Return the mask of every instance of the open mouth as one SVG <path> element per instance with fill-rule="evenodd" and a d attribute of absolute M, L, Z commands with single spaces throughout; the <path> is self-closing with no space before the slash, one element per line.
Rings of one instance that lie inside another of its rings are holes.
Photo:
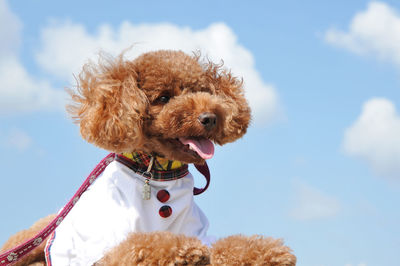
<path fill-rule="evenodd" d="M 194 152 L 203 159 L 205 160 L 210 159 L 213 157 L 214 153 L 214 144 L 209 139 L 203 138 L 198 138 L 190 137 L 188 138 L 179 138 L 179 141 L 184 145 L 191 151 Z"/>

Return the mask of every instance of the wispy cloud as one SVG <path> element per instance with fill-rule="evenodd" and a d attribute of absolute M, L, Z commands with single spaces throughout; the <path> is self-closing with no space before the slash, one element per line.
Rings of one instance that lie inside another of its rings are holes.
<path fill-rule="evenodd" d="M 400 179 L 400 117 L 397 112 L 394 104 L 389 100 L 381 98 L 373 98 L 366 102 L 363 107 L 361 114 L 353 124 L 345 131 L 343 145 L 345 152 L 350 155 L 361 159 L 365 161 L 380 175 L 390 178 Z"/>
<path fill-rule="evenodd" d="M 20 129 L 16 128 L 13 128 L 2 134 L 1 139 L 1 144 L 6 147 L 20 152 L 24 152 L 25 151 L 31 147 L 33 142 L 31 137 L 24 131 Z"/>
<path fill-rule="evenodd" d="M 297 220 L 307 221 L 327 218 L 336 216 L 340 211 L 341 208 L 339 200 L 332 196 L 326 194 L 317 188 L 301 183 L 296 183 L 295 186 L 294 201 L 294 205 L 291 211 L 290 210 L 290 215 Z"/>
<path fill-rule="evenodd" d="M 345 266 L 367 266 L 367 264 L 363 263 L 355 264 L 347 263 L 349 264 L 345 264 Z"/>
<path fill-rule="evenodd" d="M 0 47 L 0 58 L 10 52 L 14 52 L 15 53 L 20 43 L 20 34 L 22 27 L 22 23 L 16 15 L 10 11 L 6 1 L 0 1 L 0 34 L 1 38 Z"/>
<path fill-rule="evenodd" d="M 333 28 L 326 31 L 325 36 L 325 40 L 332 45 L 343 48 L 360 55 L 370 55 L 382 60 L 389 61 L 400 67 L 400 16 L 397 10 L 382 2 L 371 2 L 366 10 L 360 12 L 355 15 L 350 23 L 348 31 L 344 31 Z"/>

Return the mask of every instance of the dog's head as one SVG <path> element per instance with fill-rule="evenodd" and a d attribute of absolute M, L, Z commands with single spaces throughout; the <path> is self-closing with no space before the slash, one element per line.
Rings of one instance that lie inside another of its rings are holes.
<path fill-rule="evenodd" d="M 214 143 L 221 145 L 234 141 L 245 134 L 250 121 L 250 110 L 242 89 L 242 82 L 218 65 L 211 63 L 200 63 L 199 56 L 189 56 L 179 51 L 157 51 L 144 54 L 132 61 L 125 61 L 122 56 L 116 59 L 104 60 L 97 65 L 91 64 L 85 65 L 79 77 L 78 92 L 71 92 L 73 103 L 68 110 L 80 125 L 80 132 L 85 140 L 107 150 L 117 153 L 139 151 L 154 154 L 173 160 L 177 160 L 187 163 L 201 163 L 213 155 Z"/>

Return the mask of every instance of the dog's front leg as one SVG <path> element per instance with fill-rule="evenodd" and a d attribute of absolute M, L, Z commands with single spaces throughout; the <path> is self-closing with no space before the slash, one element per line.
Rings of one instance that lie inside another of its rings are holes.
<path fill-rule="evenodd" d="M 260 236 L 244 237 L 246 236 L 237 235 L 221 239 L 214 243 L 211 252 L 211 263 L 213 266 L 222 265 L 256 265 L 279 266 L 296 266 L 296 257 L 291 252 L 290 248 L 284 246 L 282 241 L 278 239 L 267 238 Z"/>
<path fill-rule="evenodd" d="M 125 265 L 127 266 L 132 265 L 208 265 L 210 261 L 210 253 L 208 248 L 202 244 L 200 240 L 194 237 L 187 237 L 183 235 L 178 235 L 168 232 L 155 232 L 153 233 L 133 233 L 128 236 L 126 240 L 111 250 L 98 262 L 94 265 L 105 265 L 110 266 Z"/>

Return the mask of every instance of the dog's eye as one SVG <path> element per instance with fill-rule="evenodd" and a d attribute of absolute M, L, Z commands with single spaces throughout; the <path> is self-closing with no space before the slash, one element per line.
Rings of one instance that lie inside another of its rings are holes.
<path fill-rule="evenodd" d="M 170 98 L 169 96 L 162 96 L 158 98 L 157 101 L 157 102 L 165 104 L 169 102 Z"/>

